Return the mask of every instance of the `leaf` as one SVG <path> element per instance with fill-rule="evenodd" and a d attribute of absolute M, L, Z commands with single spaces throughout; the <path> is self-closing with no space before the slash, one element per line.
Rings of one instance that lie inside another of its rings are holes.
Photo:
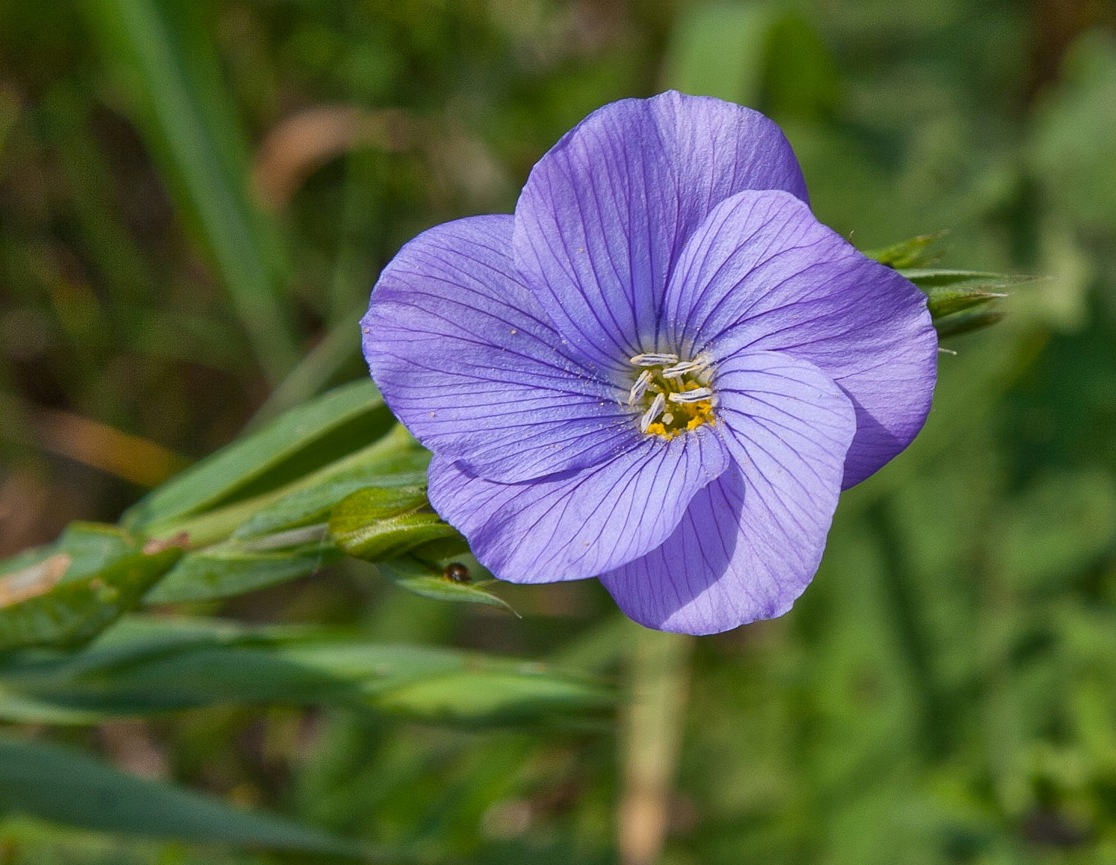
<path fill-rule="evenodd" d="M 145 598 L 145 603 L 154 604 L 207 601 L 232 597 L 287 582 L 314 573 L 339 558 L 341 554 L 331 543 L 320 541 L 278 551 L 261 551 L 233 543 L 213 547 L 187 554 Z"/>
<path fill-rule="evenodd" d="M 336 389 L 278 417 L 264 427 L 250 433 L 171 480 L 126 512 L 121 523 L 131 531 L 152 535 L 173 532 L 175 521 L 274 490 L 330 463 L 387 433 L 395 425 L 372 381 L 364 379 Z"/>
<path fill-rule="evenodd" d="M 294 364 L 297 356 L 295 334 L 282 292 L 287 273 L 276 227 L 255 207 L 248 188 L 247 137 L 222 76 L 219 60 L 200 5 L 159 0 L 87 0 L 84 4 L 105 64 L 124 93 L 127 105 L 164 177 L 177 206 L 203 242 L 223 280 L 263 370 L 274 383 Z"/>
<path fill-rule="evenodd" d="M 329 532 L 337 546 L 349 555 L 369 561 L 378 561 L 396 557 L 428 542 L 457 537 L 457 532 L 439 517 L 428 504 L 424 487 L 372 488 L 362 489 L 348 496 L 335 507 L 329 523 Z"/>
<path fill-rule="evenodd" d="M 446 556 L 440 566 L 431 565 L 412 556 L 378 562 L 376 568 L 399 588 L 427 598 L 446 601 L 483 604 L 498 607 L 519 616 L 506 601 L 487 591 L 486 587 L 497 582 L 493 579 L 474 580 L 470 576 L 468 582 L 456 581 L 450 576 L 452 567 L 463 568 L 465 575 L 475 574 L 481 569 L 472 556 L 465 552 L 454 555 Z"/>
<path fill-rule="evenodd" d="M 20 598 L 13 603 L 0 609 L 0 651 L 33 646 L 73 647 L 91 639 L 126 612 L 136 606 L 145 593 L 182 555 L 182 549 L 170 548 L 150 554 L 140 551 L 127 555 L 80 579 L 71 579 L 59 572 L 53 583 L 43 582 L 43 592 Z M 63 559 L 55 557 L 44 562 L 56 562 L 63 566 Z"/>
<path fill-rule="evenodd" d="M 664 85 L 687 93 L 712 96 L 764 109 L 774 117 L 811 117 L 832 107 L 836 101 L 839 79 L 833 62 L 813 22 L 778 3 L 765 2 L 740 4 L 716 0 L 683 7 L 664 61 Z"/>
<path fill-rule="evenodd" d="M 137 542 L 127 533 L 115 526 L 105 524 L 77 522 L 68 526 L 53 544 L 26 551 L 0 564 L 0 588 L 0 607 L 5 605 L 5 592 L 2 581 L 7 577 L 15 576 L 15 572 L 28 572 L 23 579 L 31 579 L 34 566 L 43 564 L 50 559 L 66 558 L 66 566 L 57 576 L 71 581 L 86 576 L 102 568 L 111 561 L 137 549 Z M 44 572 L 50 572 L 54 568 L 47 568 Z"/>
<path fill-rule="evenodd" d="M 280 817 L 235 808 L 218 799 L 169 784 L 133 777 L 73 749 L 1 736 L 0 741 L 0 812 L 29 815 L 58 824 L 94 831 L 178 840 L 191 843 L 225 844 L 384 861 L 415 861 L 405 855 L 386 853 Z"/>
<path fill-rule="evenodd" d="M 949 232 L 939 231 L 933 233 L 917 236 L 886 247 L 863 251 L 865 256 L 894 269 L 907 269 L 924 267 L 934 256 L 928 252 L 929 247 L 944 237 Z"/>
<path fill-rule="evenodd" d="M 347 496 L 361 488 L 374 486 L 388 488 L 410 486 L 424 486 L 430 454 L 419 446 L 402 426 L 396 426 L 378 441 L 347 459 L 334 463 L 302 482 L 296 483 L 288 494 L 260 508 L 232 534 L 234 538 L 250 538 L 308 524 L 327 522 L 335 505 Z"/>
<path fill-rule="evenodd" d="M 979 309 L 961 312 L 935 320 L 934 325 L 938 333 L 939 339 L 946 339 L 988 327 L 998 323 L 1004 318 L 1004 313 L 1000 311 Z"/>
<path fill-rule="evenodd" d="M 1005 314 L 997 309 L 984 308 L 994 301 L 1007 297 L 1006 289 L 1032 281 L 1034 277 L 1027 275 L 1011 275 L 977 271 L 914 268 L 899 270 L 901 274 L 913 282 L 928 296 L 928 307 L 939 335 L 942 339 L 990 326 L 1002 320 Z"/>
<path fill-rule="evenodd" d="M 688 7 L 680 14 L 665 61 L 663 78 L 666 86 L 691 94 L 713 96 L 730 101 L 756 105 L 760 100 L 765 69 L 768 40 L 777 16 L 777 10 L 769 4 L 733 4 L 722 2 L 707 2 Z M 716 57 L 718 62 L 710 62 L 710 57 Z"/>
<path fill-rule="evenodd" d="M 11 720 L 82 724 L 113 716 L 139 716 L 173 710 L 231 704 L 327 704 L 399 715 L 422 720 L 479 726 L 504 723 L 567 724 L 593 721 L 612 706 L 613 692 L 595 680 L 530 663 L 462 651 L 420 646 L 384 645 L 337 637 L 321 630 L 298 628 L 251 628 L 223 622 L 132 617 L 123 622 L 79 655 L 58 657 L 10 656 L 2 668 L 4 685 L 0 692 L 0 716 Z"/>

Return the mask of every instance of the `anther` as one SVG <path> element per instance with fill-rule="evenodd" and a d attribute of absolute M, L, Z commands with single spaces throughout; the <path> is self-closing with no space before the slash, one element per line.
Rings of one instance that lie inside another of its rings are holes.
<path fill-rule="evenodd" d="M 707 358 L 696 358 L 691 360 L 678 363 L 663 370 L 661 375 L 665 379 L 678 379 L 688 373 L 699 371 L 708 367 L 709 364 Z"/>
<path fill-rule="evenodd" d="M 664 396 L 661 392 L 657 393 L 651 405 L 641 418 L 640 423 L 640 431 L 645 434 L 650 426 L 663 411 L 666 401 Z"/>
<path fill-rule="evenodd" d="M 674 364 L 678 362 L 679 358 L 677 354 L 665 353 L 641 353 L 630 358 L 630 363 L 636 366 L 648 367 L 655 366 L 663 366 L 669 364 Z"/>
<path fill-rule="evenodd" d="M 669 401 L 677 403 L 692 403 L 706 400 L 713 396 L 713 391 L 707 387 L 701 387 L 682 392 L 672 392 L 669 396 Z"/>
<path fill-rule="evenodd" d="M 638 377 L 630 390 L 628 404 L 633 405 L 641 399 L 647 390 L 652 381 L 652 374 L 650 370 L 643 370 Z"/>

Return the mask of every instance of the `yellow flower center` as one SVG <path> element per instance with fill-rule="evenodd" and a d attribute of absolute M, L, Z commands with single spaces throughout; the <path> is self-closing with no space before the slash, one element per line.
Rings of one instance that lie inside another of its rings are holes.
<path fill-rule="evenodd" d="M 647 353 L 633 356 L 629 361 L 635 369 L 628 403 L 641 409 L 639 424 L 641 432 L 648 435 L 656 435 L 668 440 L 706 424 L 715 425 L 713 409 L 714 394 L 709 385 L 712 373 L 708 357 L 702 356 L 682 361 L 678 355 L 666 353 Z"/>

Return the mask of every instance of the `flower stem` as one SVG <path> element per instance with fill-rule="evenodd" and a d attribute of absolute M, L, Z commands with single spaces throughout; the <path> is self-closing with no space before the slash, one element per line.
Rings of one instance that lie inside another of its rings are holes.
<path fill-rule="evenodd" d="M 628 666 L 626 715 L 621 728 L 622 792 L 619 806 L 617 843 L 623 865 L 651 865 L 658 860 L 666 836 L 669 802 L 684 726 L 689 687 L 690 660 L 694 641 L 692 637 L 641 629 L 635 639 Z"/>

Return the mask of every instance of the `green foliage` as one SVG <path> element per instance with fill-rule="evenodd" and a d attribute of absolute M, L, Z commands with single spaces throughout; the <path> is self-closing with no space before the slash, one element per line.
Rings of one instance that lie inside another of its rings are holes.
<path fill-rule="evenodd" d="M 360 845 L 278 818 L 231 808 L 223 802 L 172 786 L 132 777 L 72 750 L 0 736 L 0 809 L 6 812 L 32 816 L 85 829 L 203 843 L 219 843 L 339 856 L 366 861 L 389 861 L 387 856 Z M 393 852 L 390 862 L 409 861 Z"/>
<path fill-rule="evenodd" d="M 251 628 L 194 618 L 181 620 L 136 618 L 127 620 L 94 647 L 77 656 L 24 656 L 7 660 L 4 687 L 0 695 L 0 717 L 27 722 L 87 724 L 116 717 L 142 716 L 176 710 L 233 704 L 334 705 L 357 711 L 375 711 L 429 722 L 481 727 L 502 724 L 566 725 L 593 722 L 612 706 L 611 690 L 593 679 L 514 660 L 422 646 L 380 645 L 306 628 Z"/>
<path fill-rule="evenodd" d="M 619 826 L 660 803 L 671 816 L 659 862 L 867 865 L 1086 865 L 1116 861 L 1116 698 L 1116 536 L 1116 246 L 1112 149 L 1116 59 L 1106 4 L 943 0 L 920 3 L 537 2 L 177 3 L 166 0 L 84 0 L 79 5 L 0 3 L 0 549 L 0 585 L 0 861 L 14 865 L 253 863 L 341 856 L 486 865 L 617 862 Z M 510 210 L 529 167 L 562 132 L 603 101 L 670 87 L 743 101 L 775 116 L 800 155 L 818 217 L 923 288 L 945 345 L 931 421 L 911 450 L 843 498 L 820 575 L 786 618 L 689 645 L 623 623 L 595 583 L 499 588 L 423 501 L 427 455 L 394 423 L 365 375 L 356 325 L 375 272 L 418 230 L 461 215 Z"/>
<path fill-rule="evenodd" d="M 31 646 L 76 647 L 90 640 L 139 603 L 145 592 L 161 578 L 180 558 L 183 551 L 177 547 L 148 551 L 120 530 L 106 526 L 75 524 L 68 529 L 55 544 L 10 562 L 0 570 L 0 652 Z"/>

